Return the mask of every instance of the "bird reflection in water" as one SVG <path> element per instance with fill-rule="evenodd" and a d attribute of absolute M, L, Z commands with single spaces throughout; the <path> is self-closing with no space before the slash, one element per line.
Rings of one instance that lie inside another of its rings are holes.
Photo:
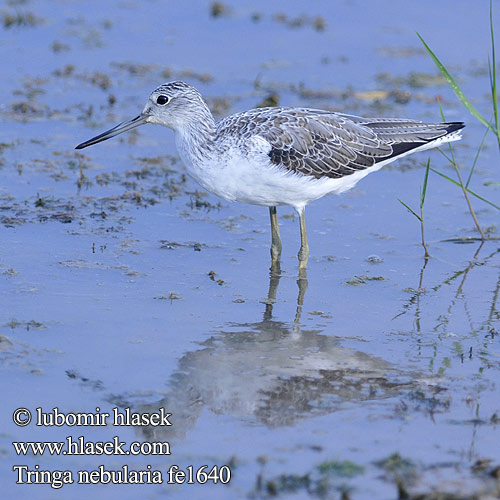
<path fill-rule="evenodd" d="M 297 279 L 298 291 L 296 314 L 292 322 L 273 320 L 273 310 L 282 274 L 276 266 L 270 272 L 269 289 L 262 321 L 231 324 L 202 343 L 202 349 L 185 353 L 179 361 L 178 368 L 170 377 L 168 394 L 160 400 L 138 408 L 142 412 L 157 411 L 161 406 L 174 415 L 172 427 L 137 428 L 138 432 L 150 439 L 181 438 L 195 425 L 202 411 L 207 409 L 218 415 L 229 415 L 256 425 L 275 427 L 290 425 L 301 419 L 329 413 L 342 408 L 345 404 L 393 397 L 408 389 L 412 382 L 385 360 L 342 346 L 336 336 L 323 334 L 322 330 L 304 329 L 300 322 L 304 298 L 308 283 L 305 268 Z"/>

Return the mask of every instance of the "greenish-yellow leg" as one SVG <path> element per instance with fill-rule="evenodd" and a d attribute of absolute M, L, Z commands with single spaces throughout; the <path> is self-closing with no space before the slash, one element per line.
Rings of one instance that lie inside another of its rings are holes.
<path fill-rule="evenodd" d="M 277 211 L 275 206 L 269 207 L 271 227 L 272 243 L 271 250 L 272 264 L 274 265 L 279 262 L 281 254 L 282 249 L 282 245 L 280 236 L 280 232 L 278 222 Z"/>
<path fill-rule="evenodd" d="M 299 264 L 299 268 L 304 268 L 306 267 L 309 255 L 309 245 L 308 245 L 306 228 L 305 219 L 305 209 L 304 208 L 299 212 L 300 220 L 300 224 L 301 246 L 298 254 Z"/>

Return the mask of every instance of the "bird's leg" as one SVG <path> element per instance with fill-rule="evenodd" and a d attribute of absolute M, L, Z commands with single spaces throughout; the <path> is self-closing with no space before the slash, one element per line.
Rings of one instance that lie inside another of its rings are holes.
<path fill-rule="evenodd" d="M 269 207 L 271 227 L 272 244 L 271 247 L 272 267 L 276 267 L 277 263 L 279 266 L 279 263 L 282 247 L 278 222 L 276 206 Z"/>
<path fill-rule="evenodd" d="M 309 255 L 309 247 L 307 239 L 306 225 L 305 220 L 305 209 L 303 208 L 299 210 L 300 224 L 301 246 L 298 254 L 299 264 L 299 268 L 304 268 L 306 267 Z"/>
<path fill-rule="evenodd" d="M 296 325 L 300 325 L 300 321 L 301 317 L 304 300 L 305 294 L 308 287 L 307 272 L 306 268 L 299 265 L 299 269 L 297 283 L 299 289 L 299 293 L 297 299 L 297 305 L 295 318 L 294 322 Z"/>

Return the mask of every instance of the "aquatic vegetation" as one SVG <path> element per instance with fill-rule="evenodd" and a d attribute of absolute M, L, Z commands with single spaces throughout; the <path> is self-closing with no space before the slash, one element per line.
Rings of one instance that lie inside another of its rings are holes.
<path fill-rule="evenodd" d="M 273 20 L 277 22 L 285 25 L 291 28 L 299 28 L 305 26 L 309 26 L 313 27 L 316 31 L 320 32 L 326 30 L 326 23 L 325 19 L 321 16 L 310 17 L 310 16 L 304 14 L 300 16 L 292 18 L 284 13 L 278 13 L 273 16 Z"/>
<path fill-rule="evenodd" d="M 217 274 L 215 271 L 212 270 L 207 273 L 207 274 L 210 279 L 211 280 L 215 282 L 220 286 L 221 286 L 225 283 L 227 283 L 224 280 L 216 278 Z"/>
<path fill-rule="evenodd" d="M 462 103 L 476 119 L 478 119 L 487 129 L 492 131 L 497 137 L 499 149 L 500 151 L 500 120 L 498 106 L 498 101 L 495 46 L 493 15 L 493 9 L 492 0 L 490 0 L 490 23 L 491 45 L 491 57 L 488 62 L 491 91 L 492 108 L 494 121 L 493 123 L 488 120 L 482 115 L 465 95 L 455 80 L 451 75 L 443 64 L 427 44 L 420 34 L 417 34 L 427 51 L 450 86 Z"/>
<path fill-rule="evenodd" d="M 47 329 L 48 327 L 44 324 L 38 321 L 34 320 L 22 320 L 13 319 L 2 326 L 13 329 L 18 328 L 22 328 L 28 330 L 26 331 L 33 330 L 38 330 Z"/>
<path fill-rule="evenodd" d="M 382 276 L 374 276 L 362 275 L 360 276 L 355 276 L 346 282 L 347 285 L 357 286 L 360 285 L 365 284 L 369 281 L 385 281 L 388 279 Z"/>
<path fill-rule="evenodd" d="M 261 102 L 256 105 L 257 108 L 270 107 L 274 107 L 279 105 L 280 97 L 276 92 L 271 92 L 268 96 L 264 98 Z"/>
<path fill-rule="evenodd" d="M 350 497 L 349 492 L 354 488 L 352 483 L 346 484 L 346 481 L 351 480 L 364 472 L 364 467 L 348 460 L 341 461 L 335 460 L 328 460 L 319 464 L 312 470 L 304 474 L 281 474 L 273 478 L 268 479 L 264 479 L 261 473 L 258 475 L 255 489 L 257 496 L 266 498 L 283 496 L 287 494 L 303 491 L 307 493 L 311 498 L 330 498 L 331 492 L 341 492 L 341 500 L 348 500 Z"/>
<path fill-rule="evenodd" d="M 39 25 L 44 23 L 44 20 L 36 16 L 30 12 L 24 12 L 18 11 L 14 13 L 6 12 L 2 13 L 2 20 L 4 28 L 7 29 L 14 27 L 35 27 Z"/>
<path fill-rule="evenodd" d="M 322 474 L 341 477 L 353 477 L 362 473 L 364 469 L 363 467 L 353 462 L 347 460 L 341 462 L 334 460 L 326 461 L 318 465 L 317 470 Z"/>
<path fill-rule="evenodd" d="M 420 195 L 419 214 L 409 207 L 406 203 L 399 199 L 400 203 L 404 205 L 420 222 L 421 229 L 422 245 L 424 249 L 424 256 L 426 260 L 429 258 L 429 254 L 427 245 L 425 241 L 424 224 L 424 220 L 423 209 L 425 201 L 429 173 L 430 165 L 430 159 L 428 159 L 426 167 L 423 185 L 421 189 Z"/>
<path fill-rule="evenodd" d="M 453 146 L 449 145 L 449 155 L 440 150 L 445 157 L 453 167 L 457 176 L 456 180 L 429 166 L 429 161 L 425 172 L 424 185 L 420 197 L 420 215 L 415 212 L 403 201 L 399 200 L 420 222 L 421 226 L 422 242 L 425 252 L 425 258 L 428 259 L 429 255 L 424 236 L 423 208 L 428 179 L 429 169 L 443 178 L 461 188 L 468 207 L 469 212 L 473 220 L 481 240 L 490 238 L 481 227 L 470 199 L 469 194 L 479 199 L 500 211 L 500 207 L 483 196 L 471 190 L 469 186 L 481 152 L 484 146 L 488 134 L 491 130 L 497 138 L 500 151 L 500 125 L 498 109 L 498 101 L 496 67 L 495 45 L 492 1 L 490 0 L 490 31 L 492 50 L 491 59 L 488 64 L 490 80 L 493 115 L 494 121 L 490 122 L 482 115 L 465 95 L 453 77 L 424 40 L 420 34 L 417 35 L 440 71 L 442 76 L 469 112 L 487 128 L 476 153 L 466 181 L 463 180 L 459 165 L 455 157 Z M 442 120 L 446 119 L 439 99 L 438 102 Z"/>
<path fill-rule="evenodd" d="M 211 17 L 215 18 L 220 17 L 225 17 L 229 16 L 231 11 L 230 7 L 226 4 L 222 2 L 218 1 L 215 1 L 210 4 L 210 13 Z"/>
<path fill-rule="evenodd" d="M 153 297 L 154 300 L 169 300 L 171 304 L 175 300 L 183 300 L 183 298 L 176 292 L 169 292 L 168 295 L 162 296 L 164 295 Z"/>
<path fill-rule="evenodd" d="M 70 46 L 66 43 L 56 40 L 51 44 L 51 49 L 54 53 L 58 53 L 71 50 Z"/>

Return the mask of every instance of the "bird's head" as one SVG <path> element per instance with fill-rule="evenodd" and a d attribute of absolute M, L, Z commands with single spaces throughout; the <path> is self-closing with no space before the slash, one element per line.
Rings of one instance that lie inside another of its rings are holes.
<path fill-rule="evenodd" d="M 76 149 L 81 149 L 108 139 L 126 131 L 130 130 L 146 123 L 163 125 L 173 129 L 177 130 L 185 126 L 192 120 L 200 120 L 204 119 L 204 112 L 206 106 L 199 92 L 192 86 L 184 82 L 178 81 L 174 81 L 162 85 L 156 89 L 151 93 L 145 106 L 141 114 L 132 119 L 124 121 L 111 129 L 95 137 L 76 146 Z"/>

